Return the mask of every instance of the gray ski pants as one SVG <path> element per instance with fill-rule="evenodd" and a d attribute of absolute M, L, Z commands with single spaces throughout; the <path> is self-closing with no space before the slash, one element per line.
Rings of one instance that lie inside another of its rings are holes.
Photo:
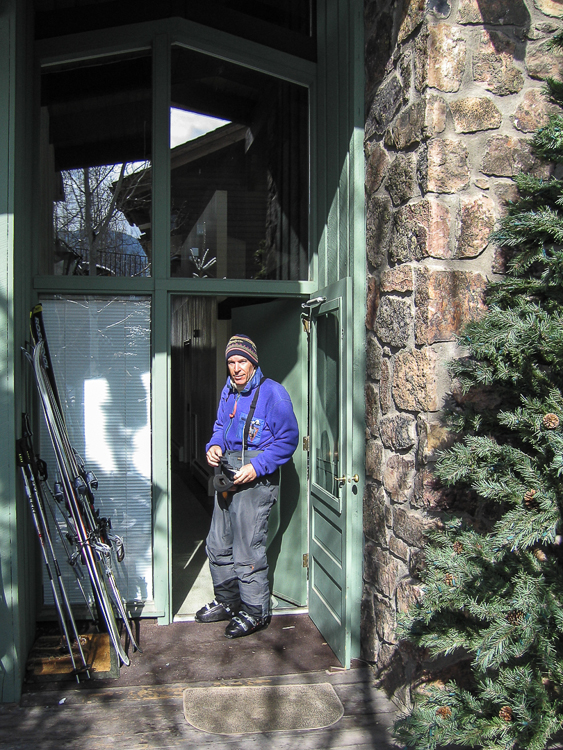
<path fill-rule="evenodd" d="M 246 488 L 233 493 L 226 493 L 226 499 L 222 493 L 216 493 L 211 526 L 206 542 L 206 547 L 214 589 L 214 595 L 217 600 L 240 608 L 255 616 L 266 616 L 270 614 L 270 596 L 266 550 L 269 513 L 279 494 L 279 481 L 277 472 L 269 477 L 261 477 Z"/>

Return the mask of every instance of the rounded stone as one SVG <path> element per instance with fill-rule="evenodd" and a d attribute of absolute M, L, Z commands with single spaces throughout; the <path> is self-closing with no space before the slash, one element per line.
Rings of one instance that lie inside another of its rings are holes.
<path fill-rule="evenodd" d="M 450 109 L 454 124 L 455 131 L 459 133 L 467 133 L 499 128 L 502 121 L 502 115 L 492 100 L 487 97 L 467 97 L 450 103 Z"/>
<path fill-rule="evenodd" d="M 492 31 L 482 31 L 480 45 L 473 58 L 473 77 L 476 82 L 483 83 L 488 90 L 495 94 L 503 96 L 519 92 L 523 88 L 524 82 L 523 73 L 514 65 L 516 48 L 514 42 L 503 33 Z"/>
<path fill-rule="evenodd" d="M 552 17 L 561 18 L 563 17 L 563 4 L 557 0 L 534 0 L 535 6 L 544 14 Z"/>
<path fill-rule="evenodd" d="M 550 112 L 555 112 L 556 108 L 552 106 L 547 102 L 542 90 L 538 88 L 534 88 L 525 92 L 524 96 L 513 117 L 513 123 L 515 128 L 520 131 L 528 133 L 533 132 L 538 128 L 547 124 Z"/>
<path fill-rule="evenodd" d="M 381 300 L 377 314 L 375 324 L 375 330 L 380 339 L 385 343 L 395 347 L 402 347 L 406 345 L 412 330 L 413 316 L 410 300 L 401 299 L 387 296 Z"/>

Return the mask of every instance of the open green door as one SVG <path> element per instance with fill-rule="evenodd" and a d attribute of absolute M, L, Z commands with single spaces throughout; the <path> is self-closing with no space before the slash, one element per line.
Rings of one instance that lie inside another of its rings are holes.
<path fill-rule="evenodd" d="M 355 530 L 358 513 L 358 477 L 352 472 L 352 344 L 351 279 L 344 279 L 318 292 L 316 298 L 306 303 L 310 313 L 310 435 L 309 614 L 342 664 L 347 668 L 356 653 L 354 628 L 357 621 L 357 590 L 358 561 L 362 556 L 355 541 Z"/>

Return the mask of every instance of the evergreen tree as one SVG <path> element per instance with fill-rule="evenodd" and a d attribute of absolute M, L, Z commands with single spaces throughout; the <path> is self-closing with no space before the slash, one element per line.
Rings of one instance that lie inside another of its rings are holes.
<path fill-rule="evenodd" d="M 512 748 L 543 749 L 563 724 L 563 375 L 563 180 L 559 179 L 563 163 L 563 115 L 555 115 L 534 134 L 533 145 L 537 155 L 555 164 L 554 176 L 545 181 L 526 174 L 516 178 L 519 194 L 491 238 L 509 254 L 508 271 L 501 281 L 488 285 L 488 313 L 465 328 L 460 340 L 468 355 L 451 364 L 451 373 L 464 394 L 446 416 L 450 428 L 459 433 L 459 441 L 437 459 L 436 477 L 458 497 L 465 495 L 463 513 L 459 505 L 430 537 L 422 578 L 424 595 L 400 623 L 400 636 L 418 644 L 432 655 L 466 655 L 466 667 L 447 683 L 430 682 L 420 690 L 411 713 L 396 722 L 395 734 L 405 747 L 428 750 L 448 744 L 496 750 Z M 548 79 L 546 91 L 552 102 L 563 106 L 563 83 Z M 552 46 L 563 48 L 562 31 L 551 39 Z"/>

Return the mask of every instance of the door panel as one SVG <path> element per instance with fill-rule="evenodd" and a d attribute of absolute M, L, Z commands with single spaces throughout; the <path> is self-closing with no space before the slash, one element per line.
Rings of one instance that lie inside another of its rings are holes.
<path fill-rule="evenodd" d="M 264 375 L 282 383 L 291 397 L 301 436 L 307 432 L 307 344 L 300 320 L 301 306 L 297 300 L 275 300 L 277 301 L 234 308 L 232 312 L 232 333 L 245 333 L 256 343 L 260 366 Z M 292 458 L 281 470 L 279 501 L 272 510 L 269 522 L 268 547 L 268 560 L 270 567 L 271 590 L 274 596 L 303 607 L 307 602 L 307 572 L 303 565 L 303 556 L 307 551 L 307 502 L 306 455 L 302 449 L 301 440 Z"/>
<path fill-rule="evenodd" d="M 353 480 L 351 476 L 352 400 L 350 394 L 352 386 L 352 340 L 347 334 L 351 319 L 350 298 L 350 279 L 344 279 L 318 292 L 317 303 L 310 307 L 310 476 L 309 614 L 343 665 L 348 667 L 351 659 L 351 631 L 354 618 L 352 609 L 356 604 L 351 595 L 351 586 L 348 577 L 351 557 L 360 551 L 352 549 L 351 508 L 357 501 L 357 494 L 352 491 Z"/>

